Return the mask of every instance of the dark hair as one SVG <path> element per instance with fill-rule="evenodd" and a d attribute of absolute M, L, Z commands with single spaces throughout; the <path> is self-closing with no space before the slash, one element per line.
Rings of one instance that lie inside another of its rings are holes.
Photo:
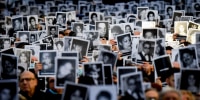
<path fill-rule="evenodd" d="M 155 13 L 152 11 L 149 11 L 147 16 L 149 19 L 150 14 L 154 14 L 152 15 L 155 16 Z"/>
<path fill-rule="evenodd" d="M 167 13 L 169 10 L 169 9 L 173 10 L 173 8 L 169 6 L 167 9 Z"/>
<path fill-rule="evenodd" d="M 130 39 L 129 35 L 126 35 L 120 38 L 118 38 L 119 45 L 119 49 L 123 50 L 127 48 L 123 48 L 123 44 L 122 43 L 125 37 L 129 37 Z M 131 41 L 130 40 L 130 42 L 131 42 Z M 120 45 L 120 43 L 121 43 L 121 44 Z"/>
<path fill-rule="evenodd" d="M 166 50 L 171 50 L 174 49 L 170 46 L 166 46 Z"/>
<path fill-rule="evenodd" d="M 59 44 L 63 46 L 63 42 L 62 41 L 58 41 L 54 44 L 58 45 Z"/>
<path fill-rule="evenodd" d="M 143 48 L 145 44 L 149 44 L 147 45 L 151 46 L 151 43 L 147 41 L 143 42 Z"/>
<path fill-rule="evenodd" d="M 102 97 L 105 97 L 109 99 L 107 100 L 111 100 L 111 95 L 108 91 L 102 90 L 104 91 L 99 92 L 97 96 L 97 100 L 98 100 Z"/>
<path fill-rule="evenodd" d="M 31 23 L 32 18 L 35 22 L 36 21 L 35 17 L 30 17 L 29 19 L 29 23 Z"/>
<path fill-rule="evenodd" d="M 123 33 L 123 31 L 120 26 L 113 26 L 112 30 L 111 28 L 111 33 L 116 32 L 118 33 L 119 31 L 119 34 Z"/>
<path fill-rule="evenodd" d="M 97 18 L 97 14 L 96 13 L 92 13 L 91 16 L 91 20 L 93 16 L 96 16 Z"/>

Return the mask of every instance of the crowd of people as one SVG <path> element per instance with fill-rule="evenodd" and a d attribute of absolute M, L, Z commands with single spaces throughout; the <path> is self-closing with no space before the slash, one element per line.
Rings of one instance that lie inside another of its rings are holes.
<path fill-rule="evenodd" d="M 0 77 L 0 100 L 16 100 L 17 97 L 20 100 L 63 100 L 67 99 L 72 100 L 103 100 L 192 100 L 200 100 L 200 78 L 198 78 L 199 67 L 199 43 L 200 25 L 198 12 L 200 5 L 197 0 L 192 0 L 190 3 L 185 0 L 175 0 L 170 2 L 153 0 L 147 0 L 131 1 L 124 3 L 117 3 L 114 5 L 107 5 L 97 0 L 81 1 L 76 5 L 71 1 L 45 1 L 44 4 L 38 4 L 32 0 L 22 1 L 24 0 L 4 0 L 5 8 L 0 9 L 1 14 L 6 21 L 0 22 L 0 51 L 1 58 Z M 193 12 L 187 10 L 190 5 L 194 5 Z M 4 83 L 13 83 L 12 88 Z M 24 49 L 28 46 L 34 46 L 30 49 Z M 37 46 L 40 47 L 40 50 L 35 50 Z M 96 85 L 98 92 L 94 90 Z M 194 40 L 192 43 L 187 40 Z M 45 77 L 42 83 L 41 78 Z M 127 68 L 135 68 L 132 70 Z M 121 71 L 119 74 L 119 68 Z"/>

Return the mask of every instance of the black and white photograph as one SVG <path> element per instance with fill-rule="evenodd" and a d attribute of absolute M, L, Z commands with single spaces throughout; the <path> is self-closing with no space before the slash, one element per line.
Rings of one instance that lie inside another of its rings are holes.
<path fill-rule="evenodd" d="M 88 89 L 90 89 L 89 95 L 89 99 L 87 100 L 117 100 L 117 96 L 116 87 L 113 85 L 108 85 L 100 86 L 102 85 L 98 86 L 92 86 Z"/>
<path fill-rule="evenodd" d="M 39 13 L 39 8 L 36 6 L 29 6 L 30 8 L 30 15 L 38 15 Z"/>
<path fill-rule="evenodd" d="M 155 21 L 159 18 L 157 18 L 158 12 L 157 10 L 147 10 L 146 15 L 147 21 Z"/>
<path fill-rule="evenodd" d="M 27 17 L 28 19 L 28 30 L 31 31 L 37 31 L 38 29 L 38 15 L 32 15 Z"/>
<path fill-rule="evenodd" d="M 47 50 L 49 51 L 45 50 L 41 50 L 39 53 L 39 60 L 43 67 L 42 68 L 38 74 L 40 76 L 46 76 L 51 75 L 49 76 L 54 75 L 55 75 L 55 69 L 56 65 L 55 64 L 55 60 L 54 60 L 57 55 L 57 52 L 52 50 Z"/>
<path fill-rule="evenodd" d="M 113 84 L 113 75 L 112 77 L 113 73 L 114 68 L 113 70 L 112 68 L 112 65 L 110 64 L 105 64 L 103 65 L 104 77 L 105 83 L 106 85 L 110 85 Z"/>
<path fill-rule="evenodd" d="M 71 12 L 67 12 L 66 15 L 67 18 L 66 19 L 67 25 L 70 26 L 71 24 L 71 23 L 75 22 L 76 18 L 76 12 L 74 11 L 69 11 Z"/>
<path fill-rule="evenodd" d="M 83 39 L 89 40 L 90 42 L 89 51 L 91 51 L 95 49 L 96 48 L 98 47 L 96 46 L 100 44 L 99 33 L 100 32 L 94 31 L 88 31 L 83 33 L 84 35 L 83 34 Z"/>
<path fill-rule="evenodd" d="M 145 99 L 144 91 L 142 83 L 143 82 L 142 73 L 140 72 L 136 72 L 138 73 L 133 73 L 125 74 L 120 77 L 121 79 L 121 81 L 122 93 L 125 95 L 121 97 L 123 98 L 121 99 L 126 100 L 141 100 Z"/>
<path fill-rule="evenodd" d="M 192 29 L 191 27 L 188 31 L 186 40 L 192 44 L 194 44 L 198 43 L 200 38 L 197 36 L 200 34 L 200 30 L 198 29 Z"/>
<path fill-rule="evenodd" d="M 28 70 L 30 66 L 31 60 L 31 50 L 19 49 L 15 49 L 15 55 L 18 56 L 18 68 L 19 66 L 25 68 L 23 69 Z"/>
<path fill-rule="evenodd" d="M 54 50 L 63 51 L 64 49 L 64 43 L 63 38 L 54 38 Z"/>
<path fill-rule="evenodd" d="M 30 32 L 28 31 L 19 31 L 18 30 L 17 35 L 16 37 L 20 40 L 18 41 L 25 42 L 29 43 L 29 38 Z"/>
<path fill-rule="evenodd" d="M 0 83 L 0 100 L 18 100 L 19 96 L 18 98 L 18 84 L 17 80 L 1 80 Z"/>
<path fill-rule="evenodd" d="M 132 34 L 133 32 L 134 27 L 133 29 L 134 24 L 130 23 L 125 23 L 123 24 L 124 28 L 124 32 L 127 33 L 128 33 Z"/>
<path fill-rule="evenodd" d="M 73 38 L 71 44 L 71 48 L 70 46 L 72 52 L 73 51 L 78 51 L 80 54 L 80 58 L 83 58 L 81 57 L 87 56 L 89 45 L 90 42 L 87 40 Z"/>
<path fill-rule="evenodd" d="M 163 39 L 156 39 L 156 43 L 155 47 L 154 58 L 167 54 L 164 52 L 166 51 L 165 46 L 165 40 Z"/>
<path fill-rule="evenodd" d="M 109 35 L 108 37 L 109 33 L 109 22 L 107 21 L 95 21 L 95 26 L 97 31 L 99 32 L 100 38 L 106 38 L 104 39 L 108 40 Z"/>
<path fill-rule="evenodd" d="M 110 51 L 100 50 L 98 56 L 97 61 L 102 61 L 104 65 L 105 64 L 111 64 L 114 69 L 115 64 L 116 66 L 117 58 L 117 53 Z"/>
<path fill-rule="evenodd" d="M 138 45 L 140 37 L 141 36 L 134 36 L 130 37 L 132 38 L 132 49 L 131 54 L 132 52 L 131 56 L 132 62 L 135 62 L 136 60 L 136 58 L 138 50 Z"/>
<path fill-rule="evenodd" d="M 6 37 L 1 37 L 0 40 L 0 50 L 7 49 L 9 49 L 11 46 L 11 42 L 10 38 Z"/>
<path fill-rule="evenodd" d="M 66 13 L 62 12 L 56 12 L 56 24 L 60 26 L 62 26 L 66 24 Z"/>
<path fill-rule="evenodd" d="M 158 30 L 157 28 L 145 28 L 143 29 L 142 38 L 147 39 L 156 39 L 157 38 Z"/>
<path fill-rule="evenodd" d="M 77 37 L 82 37 L 83 35 L 83 28 L 84 24 L 83 23 L 79 23 L 75 22 L 77 23 L 73 23 L 73 30 L 76 34 Z"/>
<path fill-rule="evenodd" d="M 1 79 L 4 79 L 2 80 L 7 79 L 17 79 L 17 71 L 18 73 L 17 69 L 18 70 L 17 66 L 18 62 L 18 57 L 10 54 L 7 54 L 1 53 L 1 69 L 0 67 L 1 71 L 1 76 L 0 74 Z"/>
<path fill-rule="evenodd" d="M 117 84 L 118 94 L 122 94 L 121 82 L 121 78 L 120 77 L 125 74 L 133 73 L 137 72 L 137 68 L 135 67 L 131 67 L 127 66 L 123 67 L 118 66 L 117 69 L 117 80 L 118 80 Z"/>
<path fill-rule="evenodd" d="M 54 45 L 53 37 L 52 36 L 48 36 L 42 39 L 42 43 L 46 43 L 47 44 L 46 47 L 47 50 L 53 50 L 53 43 Z"/>
<path fill-rule="evenodd" d="M 174 26 L 175 30 L 174 30 L 176 34 L 180 35 L 181 36 L 187 36 L 188 28 L 188 22 L 186 21 L 177 21 L 173 24 L 176 24 Z"/>
<path fill-rule="evenodd" d="M 146 20 L 147 19 L 146 16 L 146 11 L 150 8 L 146 7 L 137 7 L 137 13 L 138 17 L 136 18 L 139 18 L 141 20 Z"/>
<path fill-rule="evenodd" d="M 64 40 L 64 51 L 71 51 L 70 46 L 71 48 L 72 37 L 64 37 L 63 42 Z"/>
<path fill-rule="evenodd" d="M 173 11 L 175 10 L 175 6 L 173 5 L 166 5 L 165 8 L 165 16 L 166 14 L 165 19 L 172 19 L 173 15 Z"/>
<path fill-rule="evenodd" d="M 131 34 L 130 33 L 126 33 L 126 34 L 117 35 L 116 38 L 119 51 L 123 54 L 121 55 L 130 55 L 132 50 L 132 45 Z"/>
<path fill-rule="evenodd" d="M 189 21 L 188 24 L 188 29 L 192 28 L 193 29 L 198 29 L 199 24 L 191 21 Z"/>
<path fill-rule="evenodd" d="M 104 78 L 103 63 L 101 62 L 95 62 L 93 63 L 83 63 L 83 76 L 80 76 L 79 79 L 79 83 L 89 85 L 102 85 L 106 82 L 104 82 Z"/>
<path fill-rule="evenodd" d="M 40 46 L 34 45 L 25 45 L 24 48 L 30 50 L 31 50 L 32 55 L 31 53 L 31 59 L 33 59 L 37 61 L 38 61 L 39 57 Z"/>
<path fill-rule="evenodd" d="M 62 99 L 60 100 L 87 100 L 89 90 L 87 86 L 86 85 L 71 83 L 73 82 L 66 82 L 64 88 L 64 93 L 62 95 Z"/>
<path fill-rule="evenodd" d="M 137 63 L 141 63 L 145 61 L 146 62 L 147 62 L 151 63 L 152 61 L 155 49 L 155 40 L 146 40 L 140 39 L 139 42 L 138 47 L 138 51 L 136 57 L 136 61 Z"/>
<path fill-rule="evenodd" d="M 5 24 L 8 28 L 8 26 L 12 26 L 12 20 L 10 19 L 13 19 L 9 16 L 5 16 Z"/>
<path fill-rule="evenodd" d="M 173 21 L 175 22 L 176 21 L 180 21 L 182 15 L 183 17 L 184 13 L 181 11 L 173 11 Z"/>
<path fill-rule="evenodd" d="M 71 82 L 76 83 L 77 80 L 75 79 L 77 78 L 76 71 L 78 67 L 78 61 L 76 57 L 75 58 L 73 57 L 57 57 L 56 59 L 55 57 L 56 68 L 55 66 L 56 76 L 55 87 L 58 88 L 64 88 L 65 82 Z"/>
<path fill-rule="evenodd" d="M 191 46 L 189 47 L 184 47 L 179 49 L 179 56 L 180 54 L 179 58 L 181 63 L 180 64 L 181 68 L 194 69 L 195 69 L 199 68 L 198 63 L 197 52 L 195 46 Z"/>
<path fill-rule="evenodd" d="M 12 26 L 15 32 L 18 31 L 23 31 L 24 29 L 22 19 L 22 17 L 12 17 Z"/>
<path fill-rule="evenodd" d="M 47 26 L 50 25 L 54 25 L 55 16 L 46 16 L 45 19 L 45 23 Z"/>
<path fill-rule="evenodd" d="M 116 35 L 123 34 L 124 32 L 123 28 L 121 24 L 112 24 L 114 25 L 110 25 L 109 39 L 115 39 L 116 37 Z"/>
<path fill-rule="evenodd" d="M 200 89 L 199 85 L 200 83 L 199 82 L 200 78 L 198 76 L 200 72 L 200 70 L 198 69 L 182 69 L 181 72 L 180 87 L 180 89 L 187 90 L 193 93 L 194 94 L 200 93 L 199 92 L 199 87 Z"/>
<path fill-rule="evenodd" d="M 98 22 L 100 18 L 99 17 L 99 13 L 95 12 L 89 12 L 89 23 L 93 25 L 95 25 L 95 23 L 97 20 Z"/>
<path fill-rule="evenodd" d="M 19 11 L 20 9 L 20 14 L 23 15 L 28 15 L 30 11 L 29 10 L 29 6 L 27 5 L 21 5 Z"/>
<path fill-rule="evenodd" d="M 38 34 L 35 32 L 30 32 L 29 37 L 29 43 L 33 43 L 37 41 L 38 39 Z"/>
<path fill-rule="evenodd" d="M 200 65 L 200 53 L 197 52 L 200 52 L 200 43 L 197 43 L 193 45 L 196 47 L 197 56 L 198 62 L 199 67 Z"/>
<path fill-rule="evenodd" d="M 172 72 L 171 68 L 172 70 L 172 65 L 171 60 L 169 55 L 165 55 L 158 57 L 154 59 L 153 58 L 153 62 L 155 69 L 155 71 L 158 77 L 161 77 L 161 82 L 164 84 L 166 82 L 166 78 L 170 75 L 167 75 L 171 72 L 170 71 Z"/>
<path fill-rule="evenodd" d="M 50 35 L 55 38 L 58 38 L 58 26 L 56 25 L 48 25 L 47 28 L 47 32 L 48 30 L 47 35 Z"/>

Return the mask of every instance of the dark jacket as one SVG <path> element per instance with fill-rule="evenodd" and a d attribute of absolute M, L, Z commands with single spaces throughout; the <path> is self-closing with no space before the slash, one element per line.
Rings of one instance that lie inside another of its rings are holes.
<path fill-rule="evenodd" d="M 38 89 L 37 88 L 33 96 L 31 97 L 29 97 L 27 93 L 22 91 L 19 92 L 19 94 L 20 94 L 26 98 L 26 100 L 49 100 L 44 97 L 46 97 L 45 93 L 41 91 Z"/>
<path fill-rule="evenodd" d="M 50 89 L 47 89 L 45 93 L 47 93 L 44 95 L 46 95 L 45 99 L 48 100 L 61 100 L 62 95 L 57 93 Z"/>

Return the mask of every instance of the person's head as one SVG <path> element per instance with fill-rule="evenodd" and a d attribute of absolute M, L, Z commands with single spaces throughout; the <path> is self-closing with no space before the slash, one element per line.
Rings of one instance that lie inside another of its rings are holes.
<path fill-rule="evenodd" d="M 184 26 L 182 25 L 181 25 L 177 28 L 179 29 L 179 33 L 186 31 L 185 30 Z"/>
<path fill-rule="evenodd" d="M 111 33 L 114 34 L 122 34 L 123 32 L 123 31 L 120 26 L 117 25 L 117 26 L 112 27 L 111 29 Z"/>
<path fill-rule="evenodd" d="M 76 99 L 81 97 L 81 91 L 77 89 L 78 90 L 76 90 L 71 94 L 71 98 L 69 99 L 74 100 L 78 100 Z"/>
<path fill-rule="evenodd" d="M 12 99 L 11 94 L 11 92 L 12 90 L 6 87 L 2 87 L 4 88 L 0 89 L 0 100 L 11 100 Z"/>
<path fill-rule="evenodd" d="M 152 88 L 148 88 L 150 89 L 145 90 L 145 94 L 146 100 L 159 100 L 159 93 L 156 89 Z"/>
<path fill-rule="evenodd" d="M 149 11 L 147 16 L 149 21 L 151 21 L 155 20 L 155 13 L 153 11 Z"/>
<path fill-rule="evenodd" d="M 38 84 L 38 80 L 36 76 L 33 72 L 29 71 L 26 71 L 22 72 L 19 78 L 19 84 L 20 90 L 26 93 L 30 96 L 33 96 L 34 93 Z"/>
<path fill-rule="evenodd" d="M 126 25 L 125 28 L 125 33 L 133 32 L 132 31 L 132 29 L 130 25 Z"/>
<path fill-rule="evenodd" d="M 21 28 L 21 20 L 19 19 L 15 19 L 14 22 L 14 28 L 19 29 Z"/>
<path fill-rule="evenodd" d="M 185 90 L 180 90 L 182 97 L 182 99 L 180 100 L 195 100 L 195 98 L 193 94 L 189 91 Z"/>
<path fill-rule="evenodd" d="M 107 91 L 102 91 L 98 93 L 97 96 L 96 100 L 111 100 L 112 98 L 111 94 Z"/>
<path fill-rule="evenodd" d="M 77 31 L 74 31 L 78 33 L 82 32 L 82 29 L 80 25 L 76 25 L 75 30 Z"/>
<path fill-rule="evenodd" d="M 81 47 L 83 46 L 77 43 L 76 43 L 74 44 L 73 45 L 73 50 L 80 52 L 81 52 L 83 47 Z"/>
<path fill-rule="evenodd" d="M 163 89 L 159 96 L 159 100 L 181 100 L 182 97 L 181 96 L 180 92 L 172 88 L 169 87 L 167 88 L 164 90 Z"/>
<path fill-rule="evenodd" d="M 28 41 L 28 35 L 27 34 L 23 34 L 19 37 L 20 41 Z"/>
<path fill-rule="evenodd" d="M 180 55 L 182 59 L 182 61 L 184 65 L 188 65 L 192 64 L 194 59 L 195 59 L 195 57 L 193 53 L 195 52 L 189 49 L 185 49 L 181 51 L 181 55 Z"/>
<path fill-rule="evenodd" d="M 98 23 L 97 28 L 97 29 L 99 32 L 101 37 L 105 37 L 106 33 L 106 24 L 104 23 Z"/>
<path fill-rule="evenodd" d="M 94 78 L 98 78 L 99 76 L 98 72 L 101 70 L 98 68 L 96 64 L 89 64 L 86 69 L 87 69 L 88 73 L 87 71 L 87 76 Z"/>
<path fill-rule="evenodd" d="M 36 20 L 35 17 L 31 17 L 29 18 L 29 22 L 31 25 L 35 25 L 36 24 Z"/>
<path fill-rule="evenodd" d="M 187 79 L 189 87 L 190 86 L 194 86 L 196 84 L 196 80 L 194 75 L 192 74 L 190 75 L 189 75 Z"/>
<path fill-rule="evenodd" d="M 128 35 L 125 36 L 121 38 L 119 38 L 119 45 L 120 49 L 127 50 L 131 50 L 132 49 L 132 45 L 130 36 Z"/>
<path fill-rule="evenodd" d="M 65 19 L 63 14 L 58 14 L 57 16 L 57 20 L 58 24 L 63 24 Z"/>
<path fill-rule="evenodd" d="M 131 76 L 129 77 L 128 77 L 126 81 L 128 88 L 129 89 L 132 91 L 135 91 L 137 86 L 136 85 L 136 81 L 135 77 Z"/>
<path fill-rule="evenodd" d="M 139 14 L 139 18 L 142 20 L 145 20 L 146 18 L 145 14 L 146 16 L 146 9 L 142 9 L 144 10 L 141 10 Z"/>
<path fill-rule="evenodd" d="M 56 33 L 56 27 L 51 27 L 50 29 L 50 33 L 51 35 L 55 35 Z"/>
<path fill-rule="evenodd" d="M 14 71 L 15 71 L 16 64 L 14 63 L 16 62 L 14 58 L 10 57 L 5 57 L 7 58 L 2 59 L 2 66 L 3 64 L 2 68 L 3 72 L 7 73 L 8 74 L 13 72 Z"/>
<path fill-rule="evenodd" d="M 93 21 L 97 21 L 97 17 L 98 17 L 96 13 L 92 13 L 91 16 L 91 20 Z"/>
<path fill-rule="evenodd" d="M 62 41 L 58 41 L 55 43 L 58 50 L 61 50 L 63 46 L 63 42 Z"/>
<path fill-rule="evenodd" d="M 50 64 L 52 61 L 51 55 L 50 54 L 45 52 L 45 53 L 42 54 L 42 63 L 45 64 Z"/>
<path fill-rule="evenodd" d="M 72 63 L 68 62 L 65 62 L 61 64 L 58 70 L 58 78 L 63 78 L 67 75 L 71 74 L 72 72 L 72 70 L 74 70 Z"/>
<path fill-rule="evenodd" d="M 171 56 L 172 54 L 172 49 L 174 49 L 170 46 L 166 46 L 166 54 Z"/>
<path fill-rule="evenodd" d="M 162 40 L 158 41 L 157 42 L 155 52 L 156 54 L 160 55 L 164 55 L 165 51 L 164 53 L 164 47 L 161 45 L 162 41 Z"/>
<path fill-rule="evenodd" d="M 31 35 L 30 37 L 30 41 L 33 42 L 35 41 L 35 35 Z"/>
<path fill-rule="evenodd" d="M 50 90 L 56 91 L 56 89 L 54 85 L 55 78 L 53 77 L 47 77 L 46 79 L 47 83 L 46 87 L 48 88 L 46 89 L 52 89 Z"/>
<path fill-rule="evenodd" d="M 97 36 L 96 37 L 95 32 L 89 32 L 87 36 L 87 39 L 90 40 L 95 40 Z"/>
<path fill-rule="evenodd" d="M 167 74 L 169 74 L 166 79 L 166 81 L 167 85 L 173 88 L 175 87 L 174 80 L 174 73 L 172 71 Z"/>
<path fill-rule="evenodd" d="M 5 49 L 10 48 L 10 39 L 5 39 L 3 43 L 3 48 Z"/>
<path fill-rule="evenodd" d="M 153 31 L 148 31 L 144 33 L 142 34 L 144 34 L 144 38 L 147 39 L 153 39 L 154 37 L 153 33 L 151 32 Z"/>
<path fill-rule="evenodd" d="M 151 43 L 147 42 L 144 42 L 143 45 L 143 51 L 145 54 L 149 54 L 150 53 Z"/>
<path fill-rule="evenodd" d="M 28 63 L 28 56 L 29 58 L 28 52 L 22 51 L 19 55 L 19 62 L 22 63 Z"/>
<path fill-rule="evenodd" d="M 53 18 L 49 18 L 48 20 L 48 24 L 53 24 Z"/>
<path fill-rule="evenodd" d="M 173 9 L 172 7 L 168 7 L 167 9 L 167 13 L 171 15 L 172 15 Z"/>

